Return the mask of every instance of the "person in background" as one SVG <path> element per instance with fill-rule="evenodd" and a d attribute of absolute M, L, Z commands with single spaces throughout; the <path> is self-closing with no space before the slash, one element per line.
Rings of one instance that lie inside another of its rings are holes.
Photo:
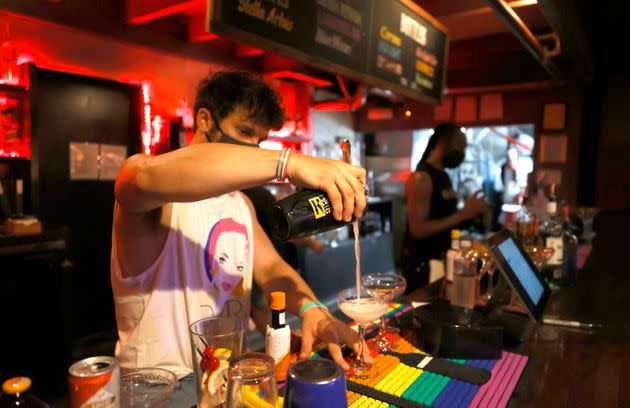
<path fill-rule="evenodd" d="M 518 203 L 518 196 L 520 192 L 517 181 L 517 168 L 519 155 L 518 150 L 515 145 L 509 144 L 506 155 L 506 161 L 501 167 L 501 179 L 503 186 L 503 197 L 502 204 L 513 204 Z"/>
<path fill-rule="evenodd" d="M 260 80 L 241 72 L 219 72 L 201 82 L 194 107 L 195 133 L 190 145 L 159 156 L 135 155 L 125 161 L 115 183 L 115 205 L 112 235 L 111 276 L 119 338 L 115 354 L 122 368 L 159 367 L 171 370 L 181 378 L 191 376 L 193 362 L 189 333 L 189 325 L 198 319 L 209 317 L 242 319 L 244 326 L 249 319 L 250 297 L 253 278 L 268 297 L 274 289 L 286 292 L 287 310 L 296 316 L 302 308 L 302 347 L 299 358 L 308 357 L 316 341 L 328 346 L 331 355 L 343 368 L 349 368 L 342 356 L 340 345 L 345 343 L 357 351 L 360 345 L 356 333 L 321 306 L 313 305 L 318 299 L 297 272 L 281 259 L 258 222 L 251 202 L 238 191 L 285 176 L 296 186 L 325 190 L 331 201 L 335 219 L 348 221 L 361 216 L 366 206 L 364 169 L 336 160 L 319 159 L 295 153 L 287 160 L 280 162 L 281 152 L 231 144 L 210 142 L 240 138 L 256 145 L 266 138 L 269 130 L 282 125 L 284 113 L 280 106 L 279 95 Z"/>
<path fill-rule="evenodd" d="M 462 210 L 457 211 L 457 197 L 445 168 L 456 168 L 464 161 L 467 142 L 466 137 L 460 126 L 454 123 L 441 123 L 435 128 L 424 153 L 416 168 L 407 181 L 405 191 L 407 202 L 407 228 L 403 245 L 401 260 L 404 275 L 407 281 L 407 293 L 427 284 L 429 275 L 429 260 L 442 258 L 450 246 L 450 230 L 458 227 L 464 222 L 471 220 L 484 211 L 488 205 L 479 191 L 466 199 Z"/>

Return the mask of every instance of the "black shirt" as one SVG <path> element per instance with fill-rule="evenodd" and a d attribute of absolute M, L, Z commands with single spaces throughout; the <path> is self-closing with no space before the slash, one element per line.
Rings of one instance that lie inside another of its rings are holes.
<path fill-rule="evenodd" d="M 430 176 L 432 183 L 432 191 L 430 199 L 429 220 L 435 220 L 445 218 L 457 212 L 457 198 L 448 175 L 445 171 L 436 169 L 436 168 L 425 162 L 418 165 L 417 172 L 425 172 Z M 450 246 L 450 229 L 442 231 L 422 239 L 414 239 L 411 235 L 408 224 L 403 255 L 409 257 L 412 263 L 427 262 L 431 259 L 441 259 Z"/>

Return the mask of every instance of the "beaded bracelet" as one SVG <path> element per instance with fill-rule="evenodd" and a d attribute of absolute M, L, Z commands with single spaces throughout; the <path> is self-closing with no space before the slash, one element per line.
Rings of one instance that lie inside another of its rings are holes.
<path fill-rule="evenodd" d="M 312 302 L 308 302 L 303 305 L 300 309 L 299 313 L 299 317 L 302 318 L 305 311 L 312 308 L 316 307 L 328 310 L 328 309 L 323 303 L 314 301 Z"/>

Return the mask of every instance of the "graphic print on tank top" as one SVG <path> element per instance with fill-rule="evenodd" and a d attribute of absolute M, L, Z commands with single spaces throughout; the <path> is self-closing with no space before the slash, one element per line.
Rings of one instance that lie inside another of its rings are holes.
<path fill-rule="evenodd" d="M 232 218 L 222 218 L 211 229 L 205 246 L 204 259 L 206 276 L 211 284 L 211 295 L 215 300 L 216 310 L 210 311 L 213 317 L 224 316 L 229 317 L 235 315 L 235 317 L 242 318 L 241 313 L 243 306 L 238 299 L 244 292 L 243 282 L 244 274 L 248 264 L 248 259 L 250 240 L 246 226 L 236 221 Z"/>

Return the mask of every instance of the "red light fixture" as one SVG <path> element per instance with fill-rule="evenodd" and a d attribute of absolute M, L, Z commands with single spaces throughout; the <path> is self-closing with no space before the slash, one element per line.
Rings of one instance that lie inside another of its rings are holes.
<path fill-rule="evenodd" d="M 266 74 L 264 75 L 271 78 L 278 79 L 291 79 L 303 82 L 310 83 L 316 86 L 323 87 L 327 87 L 332 85 L 332 82 L 324 79 L 301 73 L 289 70 L 283 70 Z"/>
<path fill-rule="evenodd" d="M 151 135 L 152 131 L 151 116 L 151 110 L 150 101 L 149 88 L 147 83 L 143 83 L 142 87 L 143 101 L 143 123 L 142 136 L 143 152 L 148 155 L 152 154 L 151 153 Z"/>
<path fill-rule="evenodd" d="M 317 103 L 312 107 L 317 111 L 354 111 L 363 106 L 366 100 L 366 96 L 363 84 L 358 84 L 354 95 L 350 95 L 341 76 L 337 75 L 337 80 L 344 96 L 340 99 L 330 100 Z"/>

